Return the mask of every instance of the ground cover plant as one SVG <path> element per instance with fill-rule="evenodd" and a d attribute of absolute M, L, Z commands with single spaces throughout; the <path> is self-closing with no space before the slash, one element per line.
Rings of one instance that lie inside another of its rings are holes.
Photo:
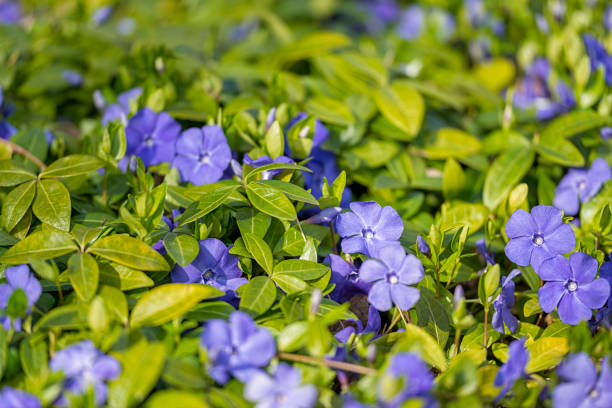
<path fill-rule="evenodd" d="M 0 0 L 0 407 L 299 407 L 612 407 L 611 342 L 612 286 L 612 7 L 602 0 L 557 0 L 497 2 L 480 0 L 265 1 L 229 0 L 33 1 Z"/>

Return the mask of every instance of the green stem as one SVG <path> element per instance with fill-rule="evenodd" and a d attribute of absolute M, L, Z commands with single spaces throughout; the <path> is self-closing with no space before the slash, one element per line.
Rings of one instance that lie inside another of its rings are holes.
<path fill-rule="evenodd" d="M 16 153 L 23 156 L 32 162 L 38 167 L 42 170 L 46 169 L 47 167 L 43 162 L 30 152 L 24 148 L 8 140 L 0 139 L 0 143 L 4 144 L 10 148 L 12 152 Z"/>
<path fill-rule="evenodd" d="M 281 352 L 278 355 L 281 359 L 315 365 L 323 365 L 332 368 L 364 375 L 376 375 L 378 371 L 372 368 L 349 363 L 308 356 L 290 353 L 285 353 Z"/>

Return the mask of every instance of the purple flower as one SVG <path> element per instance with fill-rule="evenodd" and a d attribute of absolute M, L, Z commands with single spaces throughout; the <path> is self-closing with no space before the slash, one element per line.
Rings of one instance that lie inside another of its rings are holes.
<path fill-rule="evenodd" d="M 513 341 L 508 348 L 508 358 L 498 371 L 494 380 L 494 385 L 497 387 L 503 387 L 495 400 L 497 402 L 509 391 L 517 380 L 526 376 L 525 369 L 529 359 L 529 352 L 525 346 L 526 338 L 522 337 L 523 338 Z"/>
<path fill-rule="evenodd" d="M 243 160 L 244 163 L 254 168 L 274 163 L 295 163 L 291 158 L 284 156 L 280 156 L 274 159 L 266 155 L 261 156 L 255 160 L 251 159 L 249 155 L 245 153 Z M 261 173 L 262 179 L 267 180 L 271 179 L 275 176 L 282 172 L 282 169 L 276 169 L 274 170 L 266 170 Z"/>
<path fill-rule="evenodd" d="M 434 378 L 427 366 L 418 355 L 412 352 L 399 353 L 393 356 L 386 372 L 389 375 L 394 378 L 400 378 L 404 381 L 400 392 L 391 399 L 386 406 L 390 408 L 399 408 L 407 399 L 420 398 L 424 400 L 424 407 L 433 407 L 438 405 L 430 393 L 433 386 Z"/>
<path fill-rule="evenodd" d="M 183 211 L 177 209 L 173 209 L 170 217 L 162 216 L 161 218 L 164 223 L 162 226 L 163 227 L 164 225 L 168 227 L 168 231 L 172 232 L 178 225 L 178 218 Z M 156 243 L 152 245 L 152 248 L 159 252 L 160 254 L 165 255 L 166 253 L 165 247 L 163 243 L 163 239 L 159 239 Z"/>
<path fill-rule="evenodd" d="M 406 255 L 404 249 L 398 245 L 392 245 L 383 248 L 378 251 L 379 260 L 371 259 L 364 261 L 359 270 L 359 278 L 365 282 L 374 283 L 368 294 L 368 302 L 381 311 L 388 311 L 394 303 L 400 310 L 408 310 L 419 300 L 420 294 L 418 289 L 408 285 L 414 285 L 423 279 L 424 275 L 423 265 L 417 257 L 411 254 Z"/>
<path fill-rule="evenodd" d="M 612 5 L 611 5 L 606 8 L 606 9 L 603 16 L 603 22 L 605 27 L 607 31 L 612 31 Z"/>
<path fill-rule="evenodd" d="M 591 72 L 594 72 L 598 70 L 600 66 L 603 67 L 605 80 L 607 84 L 612 86 L 612 58 L 603 45 L 594 37 L 588 34 L 583 34 L 583 40 L 585 45 L 586 51 L 591 63 Z"/>
<path fill-rule="evenodd" d="M 539 303 L 544 312 L 551 313 L 556 307 L 560 318 L 564 323 L 575 325 L 581 321 L 590 319 L 592 315 L 592 309 L 598 309 L 604 305 L 610 295 L 610 286 L 606 279 L 599 278 L 595 279 L 597 273 L 598 263 L 593 257 L 581 252 L 577 252 L 570 255 L 569 259 L 559 256 L 545 261 L 538 272 L 542 280 L 547 281 L 538 291 Z"/>
<path fill-rule="evenodd" d="M 356 327 L 350 325 L 338 331 L 334 336 L 337 340 L 345 344 L 349 341 L 350 337 L 354 334 L 373 333 L 377 334 L 381 327 L 381 319 L 379 313 L 375 307 L 369 305 L 368 314 L 368 318 L 365 328 L 362 323 L 358 318 L 357 320 L 351 319 L 346 321 L 355 323 Z"/>
<path fill-rule="evenodd" d="M 225 298 L 231 299 L 235 297 L 235 290 L 240 286 L 246 283 L 247 279 L 241 277 L 242 272 L 238 266 L 238 257 L 229 253 L 227 248 L 223 242 L 215 238 L 209 238 L 199 242 L 199 253 L 192 263 L 184 267 L 179 265 L 175 265 L 171 272 L 171 278 L 174 283 L 200 283 L 212 286 L 226 292 Z"/>
<path fill-rule="evenodd" d="M 172 166 L 177 168 L 181 175 L 182 180 L 197 185 L 214 183 L 222 178 L 224 171 L 228 166 L 232 157 L 231 152 L 224 133 L 221 127 L 217 125 L 210 125 L 199 128 L 191 128 L 184 131 L 180 135 L 176 144 L 177 155 L 172 162 Z"/>
<path fill-rule="evenodd" d="M 531 214 L 521 209 L 515 211 L 506 223 L 505 231 L 510 240 L 505 248 L 505 254 L 511 261 L 521 266 L 531 265 L 536 272 L 543 261 L 552 257 L 569 252 L 575 247 L 576 242 L 574 232 L 569 224 L 563 224 L 563 218 L 562 211 L 552 206 L 540 205 L 532 208 Z"/>
<path fill-rule="evenodd" d="M 134 155 L 138 156 L 146 167 L 172 161 L 175 154 L 175 143 L 180 131 L 180 125 L 167 112 L 156 113 L 148 107 L 145 107 L 140 110 L 130 119 L 126 128 L 126 137 L 127 141 L 126 154 L 126 158 Z"/>
<path fill-rule="evenodd" d="M 21 17 L 21 6 L 17 0 L 8 0 L 0 2 L 0 24 L 6 24 L 6 25 L 18 23 Z"/>
<path fill-rule="evenodd" d="M 400 37 L 406 40 L 413 40 L 420 36 L 420 35 L 423 30 L 425 22 L 425 14 L 422 8 L 418 5 L 414 5 L 401 12 L 399 22 L 397 27 L 397 31 Z"/>
<path fill-rule="evenodd" d="M 142 93 L 142 88 L 137 87 L 119 94 L 117 98 L 118 103 L 109 105 L 104 112 L 102 119 L 102 125 L 104 126 L 110 122 L 118 119 L 125 126 L 128 122 L 128 116 L 130 112 L 130 102 L 138 99 Z"/>
<path fill-rule="evenodd" d="M 8 122 L 8 121 L 4 120 L 0 120 L 0 138 L 7 140 L 11 138 L 13 135 L 17 133 L 17 129 Z"/>
<path fill-rule="evenodd" d="M 486 245 L 485 239 L 479 239 L 475 244 L 478 252 L 484 259 L 487 264 L 490 265 L 495 265 L 496 263 L 494 259 L 493 255 L 488 249 Z"/>
<path fill-rule="evenodd" d="M 349 206 L 352 211 L 343 213 L 337 216 L 336 221 L 336 230 L 343 239 L 341 243 L 342 251 L 346 253 L 362 253 L 369 256 L 375 256 L 380 248 L 390 245 L 399 245 L 399 239 L 403 231 L 403 222 L 396 210 L 389 206 L 382 207 L 374 201 L 366 202 L 353 202 Z"/>
<path fill-rule="evenodd" d="M 78 72 L 73 70 L 67 69 L 62 72 L 62 77 L 68 84 L 72 86 L 77 87 L 81 86 L 83 83 L 83 76 Z"/>
<path fill-rule="evenodd" d="M 495 310 L 492 319 L 492 325 L 494 329 L 501 333 L 505 333 L 504 323 L 512 334 L 518 329 L 518 319 L 511 313 L 510 309 L 514 306 L 515 300 L 514 292 L 515 290 L 515 285 L 512 279 L 520 274 L 520 270 L 515 269 L 506 277 L 501 277 L 501 292 L 493 302 L 494 310 Z"/>
<path fill-rule="evenodd" d="M 22 390 L 16 389 L 9 386 L 5 386 L 0 392 L 0 406 L 4 408 L 38 408 L 42 407 L 42 406 L 38 398 L 35 396 Z"/>
<path fill-rule="evenodd" d="M 112 15 L 114 10 L 113 6 L 109 5 L 105 5 L 97 8 L 94 12 L 91 18 L 92 22 L 96 25 L 102 25 L 110 19 Z"/>
<path fill-rule="evenodd" d="M 303 223 L 312 224 L 328 224 L 334 220 L 338 214 L 342 212 L 342 207 L 329 207 L 324 209 L 307 219 L 302 221 Z"/>
<path fill-rule="evenodd" d="M 584 351 L 571 356 L 557 368 L 557 373 L 563 382 L 554 389 L 552 399 L 554 408 L 574 408 L 578 407 L 593 408 L 602 408 L 612 406 L 612 374 L 610 368 L 609 360 L 607 356 L 602 360 L 599 378 L 598 378 L 595 366 L 588 355 Z"/>
<path fill-rule="evenodd" d="M 270 127 L 274 122 L 276 119 L 276 107 L 272 107 L 268 113 L 268 114 L 266 118 L 265 127 L 266 131 L 268 131 Z"/>
<path fill-rule="evenodd" d="M 329 294 L 330 298 L 340 303 L 348 302 L 353 296 L 361 294 L 367 294 L 372 285 L 360 279 L 358 271 L 352 263 L 349 263 L 339 256 L 334 254 L 330 254 L 324 259 L 324 263 L 330 264 L 331 274 L 330 283 L 336 284 L 334 290 Z"/>
<path fill-rule="evenodd" d="M 261 368 L 267 365 L 276 353 L 276 347 L 274 339 L 270 332 L 264 328 L 259 328 L 251 318 L 243 312 L 235 311 L 229 316 L 229 322 L 218 319 L 208 320 L 201 335 L 201 345 L 206 348 L 209 366 L 208 371 L 211 377 L 220 384 L 226 384 L 232 376 L 243 382 L 247 382 L 255 375 L 262 372 Z"/>
<path fill-rule="evenodd" d="M 417 245 L 417 249 L 424 255 L 429 257 L 431 255 L 431 251 L 430 247 L 421 235 L 418 235 L 416 241 Z"/>
<path fill-rule="evenodd" d="M 562 210 L 568 215 L 576 215 L 579 211 L 580 202 L 585 203 L 595 196 L 605 182 L 612 178 L 612 172 L 607 162 L 603 158 L 598 158 L 593 161 L 590 169 L 570 169 L 560 182 L 555 191 L 554 206 Z"/>
<path fill-rule="evenodd" d="M 607 141 L 612 137 L 612 127 L 604 126 L 606 127 L 602 127 L 600 131 L 600 134 L 603 139 Z"/>
<path fill-rule="evenodd" d="M 273 376 L 261 372 L 255 375 L 247 384 L 244 390 L 244 395 L 246 399 L 254 403 L 256 408 L 310 408 L 314 406 L 317 401 L 317 390 L 315 386 L 310 384 L 302 385 L 301 372 L 296 368 L 284 363 L 279 363 Z"/>
<path fill-rule="evenodd" d="M 601 323 L 610 329 L 610 318 L 612 315 L 612 262 L 609 261 L 602 264 L 599 270 L 599 274 L 600 278 L 607 280 L 611 288 L 611 292 L 608 298 L 607 305 L 599 310 L 597 311 L 595 319 L 595 328 Z"/>
<path fill-rule="evenodd" d="M 0 309 L 5 312 L 0 318 L 0 323 L 6 330 L 10 330 L 11 326 L 17 331 L 21 331 L 21 319 L 31 312 L 31 308 L 38 300 L 42 292 L 41 284 L 32 273 L 27 265 L 17 265 L 19 266 L 8 267 L 4 272 L 7 283 L 0 285 Z M 25 310 L 9 311 L 7 309 L 11 301 L 21 305 L 26 306 Z M 7 312 L 17 313 L 19 315 L 6 315 Z M 19 298 L 26 301 L 27 306 L 20 302 Z"/>
<path fill-rule="evenodd" d="M 50 362 L 50 367 L 53 372 L 62 371 L 64 376 L 64 389 L 70 393 L 76 395 L 82 395 L 88 390 L 90 386 L 93 387 L 96 405 L 103 405 L 107 398 L 108 388 L 105 382 L 117 378 L 121 372 L 121 367 L 118 361 L 113 357 L 106 355 L 94 346 L 90 340 L 85 340 L 69 346 L 56 352 Z M 54 404 L 61 406 L 68 406 L 68 401 L 63 393 Z"/>
<path fill-rule="evenodd" d="M 469 17 L 471 23 L 473 27 L 478 27 L 484 24 L 488 18 L 484 3 L 482 0 L 465 0 L 464 3 L 467 9 Z"/>
<path fill-rule="evenodd" d="M 544 15 L 536 12 L 535 17 L 536 25 L 541 33 L 545 34 L 549 34 L 550 32 L 550 27 L 548 21 Z"/>
<path fill-rule="evenodd" d="M 291 120 L 287 126 L 286 134 L 288 135 L 290 130 L 295 126 L 297 126 L 299 131 L 296 136 L 301 139 L 308 137 L 312 132 L 312 143 L 311 150 L 316 148 L 326 141 L 329 136 L 329 130 L 317 119 L 314 120 L 314 130 L 312 129 L 309 121 L 310 117 L 305 113 L 301 112 L 293 118 Z M 287 140 L 285 144 L 285 153 L 289 156 L 296 156 L 297 152 L 292 153 L 290 147 L 291 140 Z"/>

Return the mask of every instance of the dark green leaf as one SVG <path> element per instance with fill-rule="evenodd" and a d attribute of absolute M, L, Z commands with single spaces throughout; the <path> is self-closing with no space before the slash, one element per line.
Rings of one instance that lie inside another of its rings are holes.
<path fill-rule="evenodd" d="M 96 170 L 104 166 L 104 162 L 95 157 L 81 154 L 76 154 L 72 155 L 66 156 L 57 160 L 40 173 L 40 178 L 68 177 L 86 174 Z"/>
<path fill-rule="evenodd" d="M 170 233 L 166 233 L 163 240 L 164 246 L 172 259 L 181 266 L 185 266 L 191 263 L 197 256 L 199 252 L 199 245 L 196 239 L 190 235 Z"/>
<path fill-rule="evenodd" d="M 50 179 L 41 180 L 37 183 L 36 196 L 32 208 L 34 215 L 43 222 L 49 224 L 58 229 L 64 231 L 69 231 L 70 227 L 71 205 L 70 194 L 64 185 L 59 181 Z"/>
<path fill-rule="evenodd" d="M 16 226 L 26 213 L 34 199 L 36 188 L 36 183 L 32 181 L 21 184 L 14 188 L 6 197 L 3 202 L 1 219 L 3 227 L 10 231 Z"/>
<path fill-rule="evenodd" d="M 254 183 L 247 185 L 246 189 L 248 198 L 255 208 L 273 217 L 283 220 L 294 220 L 298 217 L 295 209 L 289 199 L 281 192 L 274 188 L 262 186 L 262 185 Z"/>

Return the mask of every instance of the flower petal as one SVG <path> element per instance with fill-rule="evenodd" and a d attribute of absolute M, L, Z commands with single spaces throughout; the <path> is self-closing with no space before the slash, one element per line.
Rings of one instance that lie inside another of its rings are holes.
<path fill-rule="evenodd" d="M 571 356 L 557 368 L 557 373 L 561 379 L 565 381 L 579 384 L 588 391 L 594 387 L 597 379 L 596 369 L 590 357 L 585 352 L 581 352 Z"/>
<path fill-rule="evenodd" d="M 576 325 L 583 320 L 589 320 L 592 316 L 592 310 L 581 302 L 576 295 L 576 291 L 572 293 L 566 293 L 559 302 L 558 311 L 559 316 L 562 322 L 572 325 Z"/>
<path fill-rule="evenodd" d="M 392 308 L 392 303 L 390 291 L 390 286 L 387 282 L 383 281 L 379 281 L 373 285 L 368 295 L 368 300 L 370 304 L 374 306 L 377 310 L 382 311 L 386 311 Z"/>
<path fill-rule="evenodd" d="M 351 209 L 362 221 L 362 225 L 367 228 L 374 228 L 378 223 L 380 221 L 382 209 L 380 205 L 374 201 L 369 201 L 367 202 L 353 202 L 349 205 Z"/>
<path fill-rule="evenodd" d="M 386 275 L 388 271 L 387 267 L 381 262 L 373 259 L 369 259 L 364 261 L 359 270 L 359 278 L 366 282 L 374 282 L 385 279 Z"/>
<path fill-rule="evenodd" d="M 202 149 L 203 139 L 203 135 L 201 129 L 195 127 L 187 129 L 181 133 L 176 142 L 176 151 L 178 155 L 182 156 L 189 157 L 196 160 L 199 158 L 199 154 Z"/>
<path fill-rule="evenodd" d="M 231 345 L 230 331 L 228 323 L 220 319 L 212 319 L 207 322 L 201 336 L 201 343 L 205 348 L 226 347 Z"/>
<path fill-rule="evenodd" d="M 339 214 L 336 218 L 336 230 L 339 235 L 344 238 L 355 235 L 361 235 L 362 231 L 364 227 L 362 220 L 355 213 L 351 212 L 346 212 Z"/>
<path fill-rule="evenodd" d="M 577 252 L 570 255 L 569 262 L 573 277 L 579 285 L 586 284 L 592 282 L 596 275 L 597 274 L 598 264 L 597 260 L 585 253 L 581 252 Z"/>
<path fill-rule="evenodd" d="M 519 236 L 519 237 L 510 239 L 508 243 L 505 248 L 505 253 L 509 260 L 521 266 L 525 266 L 529 265 L 534 246 L 533 245 L 531 236 L 528 237 L 524 236 Z"/>
<path fill-rule="evenodd" d="M 536 225 L 531 215 L 524 210 L 520 209 L 514 212 L 508 220 L 506 224 L 505 229 L 506 233 L 509 238 L 513 238 L 523 236 L 527 236 L 531 237 L 536 231 Z"/>
<path fill-rule="evenodd" d="M 610 294 L 610 286 L 607 280 L 600 278 L 589 283 L 579 286 L 575 293 L 579 300 L 586 306 L 592 309 L 597 309 L 602 307 L 606 302 Z"/>
<path fill-rule="evenodd" d="M 535 222 L 538 232 L 544 235 L 548 235 L 558 228 L 562 224 L 563 218 L 563 214 L 561 210 L 549 205 L 539 205 L 532 208 L 531 213 L 534 222 Z"/>
<path fill-rule="evenodd" d="M 350 236 L 352 237 L 345 238 L 341 241 L 341 245 L 342 251 L 349 254 L 356 253 L 364 253 L 368 252 L 365 246 L 365 240 L 360 236 Z"/>
<path fill-rule="evenodd" d="M 550 233 L 544 235 L 544 241 L 545 245 L 551 254 L 555 255 L 558 254 L 564 254 L 573 250 L 576 244 L 575 235 L 570 224 L 563 224 Z"/>
<path fill-rule="evenodd" d="M 268 330 L 263 328 L 259 328 L 256 333 L 247 338 L 243 344 L 239 346 L 239 354 L 240 358 L 243 362 L 247 362 L 255 366 L 260 367 L 267 365 L 274 356 L 276 352 L 276 348 L 274 338 Z"/>
<path fill-rule="evenodd" d="M 579 200 L 579 196 L 577 192 L 574 188 L 569 187 L 563 188 L 559 188 L 560 186 L 555 190 L 555 196 L 553 202 L 554 206 L 564 211 L 565 215 L 576 215 L 578 212 L 580 207 Z"/>
<path fill-rule="evenodd" d="M 405 258 L 400 268 L 397 272 L 400 283 L 406 285 L 410 285 L 415 284 L 421 281 L 424 277 L 424 269 L 422 263 L 415 255 L 409 254 Z"/>
<path fill-rule="evenodd" d="M 541 279 L 545 281 L 551 281 L 564 282 L 572 278 L 570 263 L 566 258 L 559 256 L 548 259 L 543 262 L 537 272 Z"/>
<path fill-rule="evenodd" d="M 538 297 L 539 303 L 541 307 L 544 312 L 549 313 L 553 311 L 557 306 L 565 293 L 565 288 L 563 282 L 546 282 L 538 291 Z"/>
<path fill-rule="evenodd" d="M 401 237 L 404 227 L 403 222 L 396 210 L 389 206 L 385 206 L 381 211 L 379 221 L 373 228 L 378 239 L 385 240 L 397 240 Z"/>
<path fill-rule="evenodd" d="M 408 310 L 417 303 L 420 297 L 420 292 L 418 289 L 411 286 L 407 286 L 400 283 L 390 285 L 391 289 L 391 297 L 395 305 L 402 310 Z"/>
<path fill-rule="evenodd" d="M 588 389 L 585 389 L 584 386 L 578 383 L 564 383 L 559 385 L 554 389 L 552 397 L 554 408 L 574 408 L 581 407 L 581 403 L 588 399 Z"/>

